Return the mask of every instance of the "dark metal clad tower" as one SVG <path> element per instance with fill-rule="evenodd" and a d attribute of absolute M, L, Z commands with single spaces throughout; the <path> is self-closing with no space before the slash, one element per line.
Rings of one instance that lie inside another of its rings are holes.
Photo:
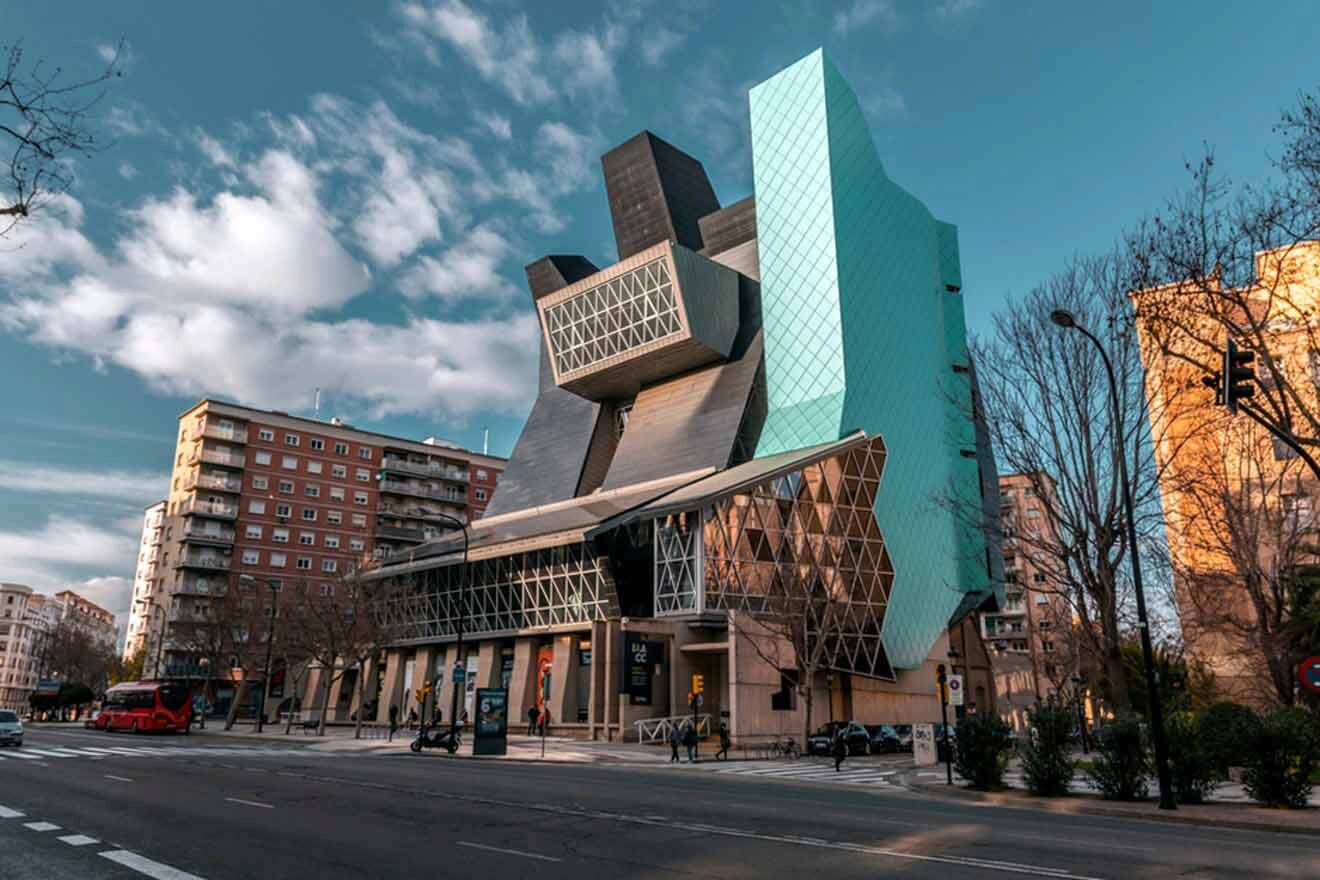
<path fill-rule="evenodd" d="M 647 131 L 643 131 L 602 156 L 602 165 L 619 258 L 623 260 L 662 241 L 673 240 L 692 250 L 701 250 L 702 242 L 699 219 L 718 210 L 720 205 L 701 162 Z"/>

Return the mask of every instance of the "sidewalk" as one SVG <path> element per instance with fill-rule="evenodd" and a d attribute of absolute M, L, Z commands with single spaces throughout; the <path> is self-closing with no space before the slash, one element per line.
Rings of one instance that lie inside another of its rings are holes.
<path fill-rule="evenodd" d="M 968 788 L 965 781 L 955 773 L 953 786 L 947 785 L 944 764 L 933 767 L 914 768 L 900 777 L 901 783 L 910 790 L 932 797 L 952 800 L 973 801 L 993 806 L 1061 813 L 1090 815 L 1271 832 L 1320 835 L 1320 809 L 1314 806 L 1301 810 L 1289 810 L 1264 807 L 1249 801 L 1239 785 L 1226 784 L 1219 787 L 1226 792 L 1202 805 L 1180 805 L 1176 811 L 1160 811 L 1154 799 L 1142 802 L 1126 802 L 1105 800 L 1089 788 L 1061 797 L 1037 797 L 1022 789 L 1020 773 L 1009 772 L 1006 777 L 1011 787 L 998 792 L 980 792 Z M 1073 782 L 1073 789 L 1078 789 L 1083 778 L 1081 774 Z"/>

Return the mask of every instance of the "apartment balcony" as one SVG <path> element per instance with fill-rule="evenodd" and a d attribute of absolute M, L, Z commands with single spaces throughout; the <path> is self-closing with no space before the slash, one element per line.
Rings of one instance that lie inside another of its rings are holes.
<path fill-rule="evenodd" d="M 235 529 L 231 527 L 205 528 L 198 526 L 195 521 L 190 521 L 190 525 L 183 530 L 182 540 L 186 543 L 214 546 L 228 546 L 233 544 L 235 539 Z"/>
<path fill-rule="evenodd" d="M 178 566 L 182 568 L 191 568 L 218 571 L 229 571 L 232 561 L 232 556 L 222 554 L 190 551 L 181 554 L 178 560 Z"/>
<path fill-rule="evenodd" d="M 205 463 L 224 467 L 240 469 L 245 467 L 246 458 L 244 454 L 220 451 L 202 447 L 192 453 L 188 460 L 190 464 Z"/>
<path fill-rule="evenodd" d="M 386 494 L 405 495 L 458 504 L 466 504 L 466 496 L 452 497 L 444 490 L 431 488 L 418 483 L 395 480 L 384 478 L 379 485 L 379 491 Z"/>
<path fill-rule="evenodd" d="M 238 516 L 239 506 L 235 504 L 208 501 L 193 497 L 180 508 L 180 514 L 186 516 L 202 516 L 216 519 L 233 520 Z M 241 481 L 233 481 L 238 483 L 241 487 Z M 238 492 L 238 488 L 231 490 Z"/>
<path fill-rule="evenodd" d="M 203 597 L 222 596 L 226 594 L 228 586 L 227 581 L 222 578 L 210 578 L 194 577 L 184 579 L 171 594 L 177 596 L 188 596 Z"/>
<path fill-rule="evenodd" d="M 377 539 L 415 543 L 420 543 L 427 540 L 426 534 L 420 529 L 396 526 L 385 525 L 377 523 L 374 533 Z"/>
<path fill-rule="evenodd" d="M 400 473 L 434 479 L 441 479 L 464 483 L 469 482 L 469 474 L 467 470 L 446 465 L 436 462 L 414 462 L 394 456 L 385 455 L 382 459 L 381 469 L 382 473 L 387 472 Z"/>
<path fill-rule="evenodd" d="M 242 479 L 225 475 L 202 473 L 204 474 L 191 474 L 184 479 L 183 486 L 185 490 L 202 489 L 239 493 L 242 489 Z"/>
<path fill-rule="evenodd" d="M 195 427 L 189 433 L 189 439 L 194 440 L 206 438 L 235 443 L 246 444 L 248 439 L 248 430 L 244 428 L 236 428 L 226 429 L 217 424 L 207 424 L 200 429 Z"/>
<path fill-rule="evenodd" d="M 443 531 L 453 529 L 449 517 L 467 523 L 467 515 L 460 509 L 449 511 L 424 507 L 412 507 L 395 504 L 382 504 L 377 507 L 377 514 L 382 515 L 433 522 L 441 526 Z M 447 503 L 459 508 L 466 507 L 466 500 L 456 501 L 446 499 Z"/>

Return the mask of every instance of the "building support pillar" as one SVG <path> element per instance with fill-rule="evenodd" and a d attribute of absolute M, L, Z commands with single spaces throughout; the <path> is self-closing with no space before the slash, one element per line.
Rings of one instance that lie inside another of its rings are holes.
<path fill-rule="evenodd" d="M 400 717 L 404 717 L 404 708 L 402 704 L 404 653 L 402 649 L 390 649 L 387 654 L 385 678 L 377 711 L 377 721 L 386 724 L 389 720 L 389 711 L 391 706 L 399 707 Z"/>
<path fill-rule="evenodd" d="M 534 638 L 523 637 L 516 639 L 514 647 L 514 666 L 510 684 L 509 703 L 510 729 L 526 730 L 527 710 L 536 703 L 536 672 L 538 640 Z M 517 724 L 515 729 L 515 715 Z"/>

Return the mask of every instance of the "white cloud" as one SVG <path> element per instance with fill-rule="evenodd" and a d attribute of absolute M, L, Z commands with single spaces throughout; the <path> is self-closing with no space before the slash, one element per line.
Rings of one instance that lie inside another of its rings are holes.
<path fill-rule="evenodd" d="M 542 51 L 524 15 L 511 16 L 502 27 L 494 26 L 489 19 L 459 0 L 447 0 L 434 6 L 418 2 L 406 3 L 400 9 L 409 23 L 447 44 L 465 58 L 487 80 L 502 88 L 518 103 L 528 105 L 554 97 L 555 90 L 543 73 Z"/>
<path fill-rule="evenodd" d="M 559 34 L 554 41 L 553 55 L 560 67 L 560 76 L 569 94 L 598 91 L 609 97 L 617 94 L 617 82 L 615 74 L 616 55 L 626 42 L 626 34 L 622 26 L 610 23 L 598 33 L 593 31 L 569 31 Z"/>
<path fill-rule="evenodd" d="M 662 61 L 664 57 L 676 49 L 683 43 L 685 36 L 674 29 L 660 25 L 652 25 L 639 39 L 642 58 L 647 65 L 656 66 Z"/>
<path fill-rule="evenodd" d="M 482 129 L 500 140 L 509 140 L 512 136 L 512 126 L 508 117 L 493 111 L 487 112 L 478 110 L 474 114 L 474 118 Z"/>
<path fill-rule="evenodd" d="M 933 20 L 937 27 L 950 30 L 957 30 L 966 27 L 983 6 L 983 0 L 942 0 L 932 7 L 931 14 Z"/>
<path fill-rule="evenodd" d="M 92 470 L 43 466 L 38 464 L 0 459 L 0 484 L 6 491 L 105 497 L 121 499 L 146 504 L 163 497 L 169 489 L 169 474 L 138 471 Z"/>
<path fill-rule="evenodd" d="M 136 530 L 105 528 L 102 524 L 54 514 L 41 527 L 25 531 L 0 531 L 0 558 L 5 560 L 4 576 L 7 581 L 22 583 L 49 594 L 67 587 L 76 589 L 70 582 L 90 576 L 97 580 L 122 581 L 133 575 L 140 539 L 141 519 L 137 521 Z M 107 606 L 108 610 L 117 611 L 127 607 L 127 601 L 109 600 L 119 608 Z"/>
<path fill-rule="evenodd" d="M 238 167 L 234 157 L 221 142 L 211 137 L 203 131 L 198 130 L 197 135 L 198 144 L 203 153 L 214 166 L 233 169 Z"/>
<path fill-rule="evenodd" d="M 97 56 L 103 61 L 107 63 L 111 63 L 115 61 L 119 54 L 118 47 L 110 44 L 101 44 L 96 47 Z"/>
<path fill-rule="evenodd" d="M 885 32 L 892 32 L 901 27 L 903 20 L 893 0 L 854 0 L 847 7 L 837 12 L 834 19 L 833 28 L 837 34 L 846 35 L 854 30 L 875 25 Z"/>
<path fill-rule="evenodd" d="M 118 174 L 125 180 L 132 180 L 137 177 L 139 173 L 136 167 L 131 163 L 126 160 L 120 162 L 117 168 Z"/>
<path fill-rule="evenodd" d="M 435 257 L 424 257 L 401 278 L 401 287 L 408 296 L 434 295 L 443 299 L 454 300 L 487 296 L 504 297 L 513 295 L 516 291 L 513 285 L 498 274 L 499 265 L 513 252 L 509 242 L 488 226 L 478 226 L 461 242 Z"/>

